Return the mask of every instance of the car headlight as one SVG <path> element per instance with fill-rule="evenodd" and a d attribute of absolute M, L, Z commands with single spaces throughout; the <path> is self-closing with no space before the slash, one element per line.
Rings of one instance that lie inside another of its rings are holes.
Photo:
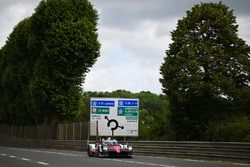
<path fill-rule="evenodd" d="M 107 151 L 108 149 L 105 145 L 103 148 L 104 151 Z"/>

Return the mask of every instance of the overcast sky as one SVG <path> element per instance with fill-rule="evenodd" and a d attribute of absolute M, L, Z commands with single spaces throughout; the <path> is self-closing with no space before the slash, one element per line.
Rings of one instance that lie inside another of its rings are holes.
<path fill-rule="evenodd" d="M 101 45 L 101 55 L 90 71 L 87 75 L 83 88 L 86 91 L 111 91 L 119 89 L 125 89 L 133 92 L 150 91 L 159 94 L 162 87 L 159 81 L 160 75 L 159 70 L 165 55 L 165 51 L 171 42 L 170 32 L 176 28 L 177 20 L 185 16 L 187 10 L 190 10 L 193 5 L 202 2 L 220 2 L 216 0 L 211 1 L 197 0 L 90 0 L 98 11 L 100 16 L 98 28 L 99 38 Z M 4 45 L 8 36 L 12 31 L 14 26 L 21 20 L 31 15 L 34 11 L 35 7 L 39 4 L 40 0 L 0 0 L 0 48 Z M 250 9 L 250 0 L 224 0 L 223 2 L 233 10 L 237 18 L 237 22 L 239 26 L 239 37 L 246 41 L 250 46 Z"/>

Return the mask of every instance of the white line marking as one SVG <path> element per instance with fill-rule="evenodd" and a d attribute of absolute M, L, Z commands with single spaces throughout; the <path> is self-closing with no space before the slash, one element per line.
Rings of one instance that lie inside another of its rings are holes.
<path fill-rule="evenodd" d="M 235 165 L 245 166 L 249 166 L 249 164 L 237 163 L 232 163 Z"/>
<path fill-rule="evenodd" d="M 34 152 L 43 153 L 55 154 L 68 156 L 79 157 L 87 157 L 85 156 L 80 154 L 76 154 L 66 153 L 60 152 L 46 151 L 37 150 L 31 149 L 16 148 L 7 148 L 10 149 L 15 150 L 30 151 Z"/>
<path fill-rule="evenodd" d="M 134 161 L 130 161 L 124 160 L 124 162 L 129 163 L 136 163 Z"/>
<path fill-rule="evenodd" d="M 164 167 L 175 167 L 175 166 L 163 165 L 162 166 L 161 164 L 157 166 Z"/>
<path fill-rule="evenodd" d="M 134 163 L 145 165 L 147 165 L 147 163 L 141 162 L 136 162 Z"/>
<path fill-rule="evenodd" d="M 182 160 L 193 162 L 204 162 L 201 160 L 189 159 L 184 159 Z"/>
<path fill-rule="evenodd" d="M 2 156 L 6 156 L 6 154 L 0 154 Z"/>
<path fill-rule="evenodd" d="M 113 161 L 123 162 L 123 160 L 117 159 L 113 159 Z"/>
<path fill-rule="evenodd" d="M 159 164 L 147 163 L 146 164 L 146 165 L 155 166 L 159 166 Z"/>
<path fill-rule="evenodd" d="M 104 160 L 109 160 L 110 162 L 110 160 L 119 162 L 132 163 L 137 164 L 150 166 L 165 167 L 174 167 L 176 166 L 172 166 L 161 164 L 148 163 L 136 161 L 123 160 L 117 159 L 106 159 Z"/>
<path fill-rule="evenodd" d="M 176 166 L 172 166 L 160 164 L 149 163 L 145 163 L 145 165 L 153 166 L 164 167 L 174 167 Z"/>
<path fill-rule="evenodd" d="M 8 157 L 15 158 L 16 158 L 16 156 L 11 155 Z"/>
<path fill-rule="evenodd" d="M 46 165 L 46 166 L 50 164 L 43 162 L 36 162 L 39 164 Z"/>
<path fill-rule="evenodd" d="M 28 161 L 30 161 L 30 159 L 25 158 L 21 158 L 21 160 Z"/>

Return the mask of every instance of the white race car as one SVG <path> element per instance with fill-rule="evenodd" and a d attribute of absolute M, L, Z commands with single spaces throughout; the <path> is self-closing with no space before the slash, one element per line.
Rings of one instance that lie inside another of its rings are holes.
<path fill-rule="evenodd" d="M 89 143 L 87 152 L 89 157 L 126 157 L 132 158 L 133 156 L 133 150 L 132 146 L 126 143 L 124 144 L 120 144 L 115 140 L 106 140 L 104 141 L 98 141 L 94 144 L 90 144 Z"/>

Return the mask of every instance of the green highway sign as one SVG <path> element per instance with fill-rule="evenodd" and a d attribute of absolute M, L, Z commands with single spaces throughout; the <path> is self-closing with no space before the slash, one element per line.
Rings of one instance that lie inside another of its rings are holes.
<path fill-rule="evenodd" d="M 92 107 L 92 113 L 95 114 L 109 114 L 110 112 L 110 108 L 106 107 Z"/>
<path fill-rule="evenodd" d="M 118 107 L 118 111 L 117 109 L 118 113 L 118 116 L 138 116 L 138 111 L 139 111 L 138 107 Z"/>

